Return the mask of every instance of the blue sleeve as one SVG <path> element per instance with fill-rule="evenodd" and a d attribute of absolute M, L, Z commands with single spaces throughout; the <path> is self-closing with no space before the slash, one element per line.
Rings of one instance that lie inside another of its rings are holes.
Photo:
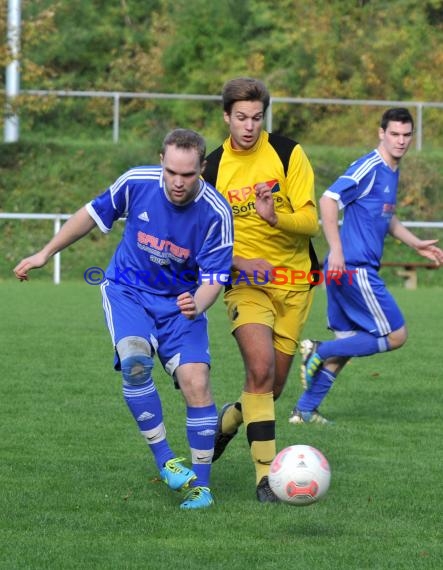
<path fill-rule="evenodd" d="M 338 201 L 340 208 L 342 208 L 355 201 L 369 194 L 374 184 L 376 176 L 376 169 L 370 169 L 363 175 L 356 176 L 354 167 L 352 166 L 341 176 L 326 190 L 324 194 Z"/>
<path fill-rule="evenodd" d="M 204 240 L 204 245 L 198 253 L 196 260 L 202 273 L 206 273 L 214 275 L 229 275 L 232 267 L 233 245 L 233 230 L 232 213 L 229 207 L 220 215 L 216 216 Z"/>
<path fill-rule="evenodd" d="M 95 221 L 100 229 L 105 233 L 109 232 L 114 222 L 120 218 L 127 216 L 129 202 L 130 186 L 126 173 L 122 176 L 104 192 L 96 197 L 87 205 L 88 211 Z"/>

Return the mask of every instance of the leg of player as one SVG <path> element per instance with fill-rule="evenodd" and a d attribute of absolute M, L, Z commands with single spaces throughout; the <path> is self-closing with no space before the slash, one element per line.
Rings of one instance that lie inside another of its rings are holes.
<path fill-rule="evenodd" d="M 235 335 L 245 365 L 246 379 L 242 399 L 242 412 L 246 430 L 246 434 L 255 468 L 256 474 L 257 497 L 260 502 L 275 502 L 277 499 L 270 489 L 268 479 L 270 463 L 276 454 L 275 431 L 275 415 L 273 390 L 275 370 L 274 351 L 272 340 L 272 329 L 267 326 L 256 324 L 246 324 L 236 328 Z"/>
<path fill-rule="evenodd" d="M 333 358 L 325 360 L 319 370 L 318 370 L 309 386 L 302 394 L 293 410 L 288 421 L 293 424 L 306 423 L 314 423 L 322 425 L 327 425 L 333 423 L 324 417 L 318 410 L 319 406 L 330 390 L 336 378 L 349 359 L 347 358 Z"/>
<path fill-rule="evenodd" d="M 399 349 L 407 340 L 407 328 L 403 326 L 387 335 L 382 337 L 363 331 L 350 333 L 336 332 L 337 339 L 323 342 L 318 345 L 316 354 L 321 363 L 314 375 L 309 388 L 302 394 L 293 411 L 289 423 L 329 423 L 325 421 L 320 421 L 317 417 L 317 409 L 331 389 L 338 374 L 349 359 L 353 357 L 369 356 L 378 353 Z"/>
<path fill-rule="evenodd" d="M 273 381 L 269 383 L 268 390 L 272 391 L 274 402 L 279 398 L 285 386 L 291 367 L 296 350 L 299 336 L 308 316 L 313 297 L 313 291 L 292 292 L 273 292 L 271 298 L 261 290 L 249 289 L 248 296 L 253 296 L 256 306 L 260 306 L 260 312 L 250 313 L 249 302 L 242 305 L 242 294 L 238 292 L 231 292 L 227 298 L 228 314 L 237 315 L 232 320 L 233 324 L 238 321 L 238 314 L 242 314 L 243 322 L 238 324 L 234 334 L 243 326 L 249 326 L 264 327 L 265 334 L 266 350 L 263 354 L 256 341 L 255 337 L 251 336 L 248 342 L 254 346 L 250 359 L 245 351 L 241 349 L 244 359 L 249 358 L 251 364 L 245 364 L 246 368 L 259 379 L 266 377 L 267 372 L 266 367 L 272 365 L 274 369 Z M 243 422 L 242 396 L 234 403 L 225 404 L 220 411 L 215 446 L 213 462 L 217 460 L 223 453 Z M 248 338 L 243 343 L 247 349 Z M 253 335 L 254 329 L 250 329 Z"/>
<path fill-rule="evenodd" d="M 239 398 L 236 402 L 224 404 L 219 413 L 213 460 L 214 463 L 224 452 L 230 441 L 234 438 L 243 422 L 242 403 L 241 404 L 242 397 L 241 394 Z M 275 375 L 273 387 L 273 398 L 275 402 L 280 396 L 283 390 L 287 380 L 293 359 L 293 356 L 276 350 L 274 351 L 275 369 Z"/>
<path fill-rule="evenodd" d="M 235 436 L 238 432 L 238 428 L 243 424 L 243 419 L 241 397 L 237 401 L 224 404 L 219 412 L 218 418 L 217 429 L 215 437 L 213 462 L 217 461 L 224 452 L 228 444 Z"/>
<path fill-rule="evenodd" d="M 166 432 L 163 420 L 162 404 L 151 374 L 153 366 L 152 351 L 151 347 L 147 340 L 141 337 L 132 336 L 121 339 L 117 344 L 116 348 L 120 359 L 123 379 L 123 394 L 125 401 L 153 455 L 163 481 L 173 490 L 180 490 L 187 487 L 196 476 L 193 471 L 180 464 L 181 459 L 176 458 L 166 439 Z"/>
<path fill-rule="evenodd" d="M 186 430 L 192 458 L 192 467 L 196 477 L 190 484 L 190 488 L 181 506 L 182 509 L 195 509 L 209 507 L 214 503 L 210 489 L 210 476 L 214 445 L 215 430 L 217 423 L 217 411 L 211 394 L 209 378 L 209 368 L 207 364 L 201 363 L 188 363 L 178 367 L 175 372 L 175 377 L 180 387 L 186 402 L 187 410 Z"/>

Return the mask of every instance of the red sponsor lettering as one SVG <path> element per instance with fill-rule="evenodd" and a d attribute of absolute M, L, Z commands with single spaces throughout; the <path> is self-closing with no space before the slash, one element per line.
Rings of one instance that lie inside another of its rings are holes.
<path fill-rule="evenodd" d="M 190 250 L 186 248 L 181 247 L 168 240 L 160 239 L 158 237 L 139 231 L 137 235 L 138 242 L 143 245 L 146 245 L 160 252 L 170 252 L 174 257 L 186 259 L 190 256 Z"/>
<path fill-rule="evenodd" d="M 231 204 L 235 202 L 245 202 L 255 192 L 253 188 L 249 186 L 247 186 L 240 189 L 236 189 L 228 190 L 227 195 L 228 200 Z"/>

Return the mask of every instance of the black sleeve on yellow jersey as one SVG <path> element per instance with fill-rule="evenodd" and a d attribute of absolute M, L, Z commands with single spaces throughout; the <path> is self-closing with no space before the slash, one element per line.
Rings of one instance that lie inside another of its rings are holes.
<path fill-rule="evenodd" d="M 296 141 L 270 133 L 269 134 L 269 142 L 274 148 L 283 164 L 285 175 L 287 175 L 288 168 L 291 155 L 294 149 L 298 144 Z M 311 240 L 309 240 L 309 254 L 311 262 L 311 269 L 314 277 L 311 284 L 311 288 L 317 285 L 319 281 L 319 273 L 320 265 L 314 248 Z"/>
<path fill-rule="evenodd" d="M 269 133 L 268 141 L 277 153 L 283 165 L 285 175 L 286 177 L 289 165 L 290 158 L 294 148 L 298 145 L 298 142 L 272 133 Z"/>
<path fill-rule="evenodd" d="M 203 172 L 203 178 L 213 186 L 216 187 L 216 182 L 218 174 L 218 170 L 223 152 L 223 146 L 219 146 L 206 157 L 207 164 Z"/>

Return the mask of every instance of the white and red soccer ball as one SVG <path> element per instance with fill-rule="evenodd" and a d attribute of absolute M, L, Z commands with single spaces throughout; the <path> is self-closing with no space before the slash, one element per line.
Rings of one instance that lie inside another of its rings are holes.
<path fill-rule="evenodd" d="M 329 488 L 331 475 L 329 464 L 324 455 L 314 447 L 306 445 L 292 445 L 281 450 L 275 457 L 270 465 L 269 483 L 272 490 L 279 499 L 292 505 L 305 506 L 313 503 L 324 497 Z"/>

